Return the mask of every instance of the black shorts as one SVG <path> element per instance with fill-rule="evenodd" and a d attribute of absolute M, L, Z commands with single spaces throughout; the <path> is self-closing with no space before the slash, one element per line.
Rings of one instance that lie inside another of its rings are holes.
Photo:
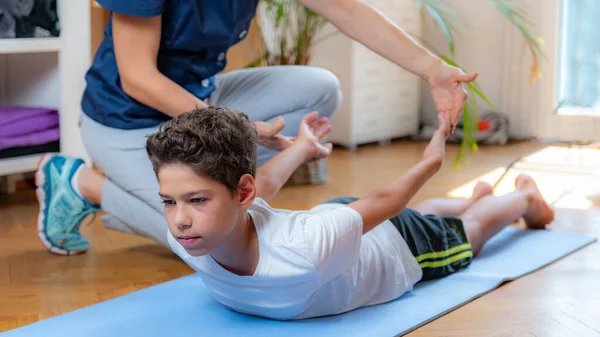
<path fill-rule="evenodd" d="M 404 239 L 423 271 L 423 277 L 421 281 L 436 279 L 452 274 L 470 265 L 473 257 L 471 245 L 468 240 L 461 219 L 457 217 L 446 217 L 434 215 L 424 215 L 406 207 L 401 213 L 389 219 L 396 227 Z M 327 201 L 326 203 L 348 204 L 358 199 L 353 197 L 341 197 Z"/>

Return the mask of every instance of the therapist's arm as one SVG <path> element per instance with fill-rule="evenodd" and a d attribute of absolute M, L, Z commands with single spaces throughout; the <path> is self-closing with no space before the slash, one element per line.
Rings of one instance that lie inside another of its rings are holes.
<path fill-rule="evenodd" d="M 341 32 L 394 63 L 428 81 L 438 112 L 448 115 L 453 130 L 456 125 L 467 97 L 462 83 L 472 81 L 477 77 L 476 73 L 465 74 L 460 69 L 450 66 L 428 50 L 419 44 L 403 30 L 372 6 L 360 0 L 297 0 L 301 3 L 323 17 L 338 28 Z"/>
<path fill-rule="evenodd" d="M 301 3 L 325 18 L 343 33 L 353 39 L 361 43 L 370 49 L 407 70 L 420 76 L 425 79 L 443 64 L 442 60 L 425 48 L 420 45 L 404 31 L 369 4 L 358 0 L 297 0 Z"/>
<path fill-rule="evenodd" d="M 161 35 L 161 16 L 146 18 L 137 17 L 121 14 L 114 12 L 113 17 L 113 38 L 117 64 L 123 89 L 132 98 L 163 113 L 173 117 L 198 107 L 207 107 L 204 102 L 164 75 L 157 69 L 157 58 Z"/>

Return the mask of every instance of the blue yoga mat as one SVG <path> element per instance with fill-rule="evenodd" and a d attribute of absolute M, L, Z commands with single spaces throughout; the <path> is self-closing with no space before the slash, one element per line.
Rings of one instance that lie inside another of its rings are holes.
<path fill-rule="evenodd" d="M 239 314 L 227 309 L 214 301 L 197 275 L 190 275 L 79 310 L 42 321 L 4 333 L 1 337 L 64 336 L 112 337 L 117 336 L 280 336 L 393 336 L 405 334 L 480 296 L 491 291 L 504 282 L 515 279 L 540 268 L 596 240 L 592 237 L 549 231 L 529 231 L 506 228 L 485 246 L 482 252 L 466 270 L 440 280 L 419 283 L 413 291 L 394 301 L 384 304 L 360 309 L 340 315 L 302 321 L 280 322 Z"/>

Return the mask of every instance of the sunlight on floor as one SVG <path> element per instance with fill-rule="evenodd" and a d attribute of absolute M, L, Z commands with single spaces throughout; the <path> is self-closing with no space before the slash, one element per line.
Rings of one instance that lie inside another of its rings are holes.
<path fill-rule="evenodd" d="M 547 201 L 555 207 L 573 209 L 588 209 L 594 205 L 585 196 L 600 192 L 600 150 L 587 147 L 570 147 L 549 146 L 523 158 L 510 169 L 495 189 L 495 194 L 500 195 L 511 192 L 514 188 L 514 180 L 520 173 L 527 173 L 535 180 Z M 499 167 L 451 191 L 447 196 L 455 198 L 469 198 L 473 188 L 478 181 L 485 181 L 493 185 L 497 182 L 505 171 L 505 167 Z"/>

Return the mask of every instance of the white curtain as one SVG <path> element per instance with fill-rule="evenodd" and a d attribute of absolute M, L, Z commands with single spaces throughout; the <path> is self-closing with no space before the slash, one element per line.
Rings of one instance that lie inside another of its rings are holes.
<path fill-rule="evenodd" d="M 600 0 L 561 0 L 560 15 L 559 63 L 558 102 L 561 107 L 592 108 L 594 112 L 600 114 Z"/>

